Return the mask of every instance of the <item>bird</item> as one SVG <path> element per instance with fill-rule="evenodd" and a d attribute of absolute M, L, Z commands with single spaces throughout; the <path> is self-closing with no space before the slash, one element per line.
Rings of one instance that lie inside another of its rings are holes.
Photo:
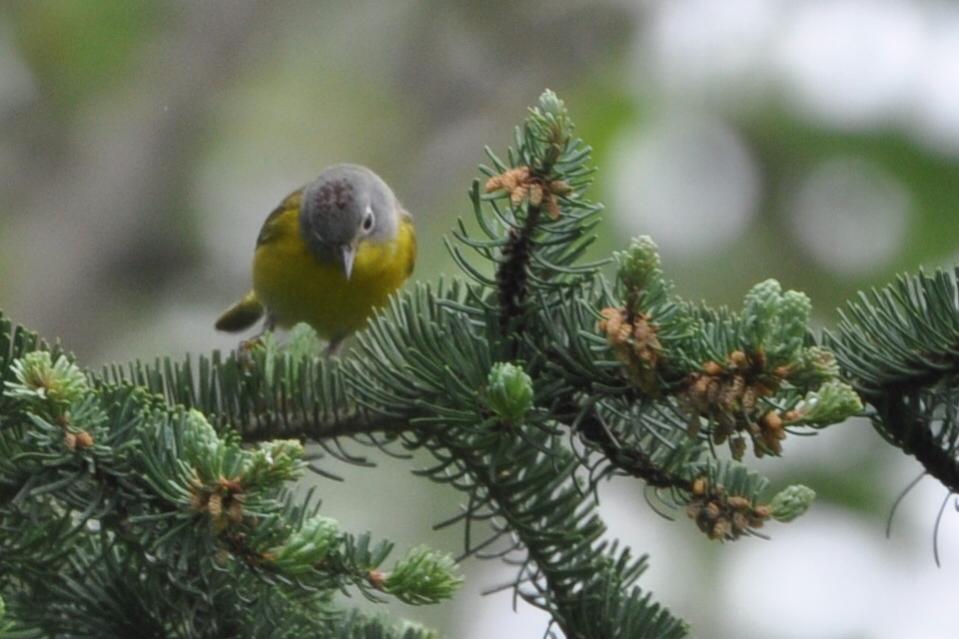
<path fill-rule="evenodd" d="M 267 216 L 256 239 L 252 268 L 252 289 L 217 318 L 215 329 L 227 332 L 241 332 L 265 317 L 263 332 L 307 322 L 327 344 L 326 356 L 337 355 L 346 338 L 365 324 L 367 320 L 412 275 L 416 257 L 416 240 L 412 216 L 402 206 L 387 183 L 368 168 L 355 164 L 337 164 L 324 169 L 316 179 L 291 193 Z"/>

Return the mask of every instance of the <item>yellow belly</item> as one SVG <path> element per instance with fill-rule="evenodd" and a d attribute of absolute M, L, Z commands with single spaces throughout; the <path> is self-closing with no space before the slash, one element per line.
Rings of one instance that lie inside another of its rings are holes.
<path fill-rule="evenodd" d="M 400 287 L 408 277 L 414 260 L 415 242 L 411 223 L 402 223 L 396 240 L 381 244 L 361 243 L 356 254 L 351 278 L 347 281 L 338 265 L 320 263 L 308 249 L 299 233 L 296 214 L 288 220 L 277 220 L 285 227 L 284 232 L 258 247 L 254 255 L 253 282 L 257 297 L 280 326 L 289 327 L 300 322 L 308 322 L 323 339 L 339 339 L 362 327 L 375 309 L 384 306 L 390 294 Z"/>

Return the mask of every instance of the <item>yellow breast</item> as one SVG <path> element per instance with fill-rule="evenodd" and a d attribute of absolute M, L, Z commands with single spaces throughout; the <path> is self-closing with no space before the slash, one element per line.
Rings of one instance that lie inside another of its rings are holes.
<path fill-rule="evenodd" d="M 415 257 L 415 238 L 412 223 L 405 218 L 395 240 L 378 244 L 363 241 L 358 248 L 351 277 L 348 281 L 338 266 L 319 262 L 310 251 L 300 235 L 298 208 L 291 207 L 271 221 L 272 228 L 269 239 L 258 246 L 254 255 L 253 282 L 256 295 L 280 326 L 288 327 L 299 322 L 308 322 L 323 339 L 339 339 L 362 327 L 374 310 L 385 305 L 389 295 L 401 286 L 410 274 Z"/>

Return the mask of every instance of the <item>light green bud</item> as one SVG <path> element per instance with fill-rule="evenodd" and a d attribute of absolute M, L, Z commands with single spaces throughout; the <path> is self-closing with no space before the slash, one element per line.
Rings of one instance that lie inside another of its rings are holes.
<path fill-rule="evenodd" d="M 183 446 L 184 459 L 192 466 L 199 469 L 209 476 L 215 475 L 225 447 L 224 443 L 203 413 L 195 409 L 189 409 L 183 421 L 181 439 Z"/>
<path fill-rule="evenodd" d="M 797 518 L 807 511 L 817 496 L 813 490 L 801 484 L 789 486 L 776 494 L 770 504 L 771 514 L 774 519 L 783 522 L 789 522 Z"/>
<path fill-rule="evenodd" d="M 258 448 L 249 454 L 249 460 L 243 473 L 244 483 L 253 486 L 263 488 L 265 484 L 274 484 L 299 478 L 302 472 L 303 445 L 297 440 L 274 440 L 260 444 Z"/>
<path fill-rule="evenodd" d="M 859 414 L 863 408 L 862 401 L 854 389 L 847 384 L 835 379 L 823 383 L 816 391 L 809 392 L 796 408 L 802 416 L 796 421 L 806 424 L 823 426 L 842 421 L 849 417 Z"/>
<path fill-rule="evenodd" d="M 804 293 L 790 290 L 783 294 L 779 303 L 777 311 L 778 319 L 774 343 L 767 346 L 775 350 L 774 356 L 783 361 L 792 361 L 797 357 L 804 344 L 807 328 L 812 308 L 811 301 Z"/>
<path fill-rule="evenodd" d="M 285 573 L 293 575 L 302 574 L 311 570 L 317 564 L 323 561 L 341 540 L 338 522 L 330 518 L 321 516 L 315 516 L 303 522 L 302 526 L 289 539 L 285 545 L 274 551 L 276 556 L 274 564 Z"/>
<path fill-rule="evenodd" d="M 11 368 L 16 380 L 6 382 L 5 396 L 16 399 L 48 401 L 65 405 L 81 399 L 90 389 L 86 377 L 82 371 L 65 356 L 61 354 L 54 363 L 48 351 L 35 351 L 13 361 Z"/>
<path fill-rule="evenodd" d="M 493 365 L 488 376 L 486 396 L 488 406 L 503 419 L 510 422 L 516 422 L 521 420 L 532 406 L 534 394 L 532 380 L 521 367 L 507 362 L 500 362 Z"/>
<path fill-rule="evenodd" d="M 554 91 L 547 89 L 539 97 L 536 108 L 545 115 L 550 115 L 564 117 L 568 114 L 565 104 Z"/>
<path fill-rule="evenodd" d="M 805 387 L 816 386 L 839 376 L 839 367 L 834 355 L 831 351 L 818 346 L 803 349 L 798 358 L 799 363 L 790 375 L 790 381 L 799 386 Z"/>
<path fill-rule="evenodd" d="M 554 162 L 568 142 L 572 131 L 573 125 L 563 101 L 552 91 L 548 89 L 541 94 L 536 107 L 532 108 L 526 122 L 526 129 L 532 133 L 534 138 L 548 144 L 544 160 L 548 162 Z"/>
<path fill-rule="evenodd" d="M 744 304 L 743 317 L 747 339 L 751 342 L 751 346 L 758 348 L 764 346 L 768 337 L 776 327 L 778 310 L 781 300 L 781 285 L 774 279 L 769 279 L 755 285 L 745 296 Z"/>
<path fill-rule="evenodd" d="M 658 248 L 654 241 L 648 236 L 641 236 L 631 240 L 629 247 L 624 251 L 618 251 L 614 253 L 614 258 L 618 265 L 617 276 L 628 291 L 635 291 L 647 289 L 654 284 L 662 282 L 663 276 Z"/>
<path fill-rule="evenodd" d="M 290 330 L 286 345 L 282 349 L 295 359 L 311 356 L 318 356 L 323 352 L 324 346 L 318 335 L 313 327 L 306 323 L 298 323 Z"/>
<path fill-rule="evenodd" d="M 434 603 L 451 597 L 462 583 L 464 579 L 455 572 L 456 564 L 449 554 L 433 550 L 423 545 L 411 550 L 405 558 L 397 562 L 393 572 L 387 577 L 384 584 L 385 590 L 406 603 L 417 605 Z"/>

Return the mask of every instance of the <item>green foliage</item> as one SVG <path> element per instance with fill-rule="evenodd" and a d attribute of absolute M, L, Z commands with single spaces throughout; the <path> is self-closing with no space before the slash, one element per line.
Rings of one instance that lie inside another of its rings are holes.
<path fill-rule="evenodd" d="M 705 437 L 713 446 L 727 443 L 734 459 L 742 459 L 749 441 L 757 455 L 781 454 L 787 434 L 805 426 L 818 426 L 840 422 L 859 411 L 857 403 L 846 395 L 837 395 L 839 370 L 831 353 L 815 343 L 808 329 L 811 304 L 803 293 L 783 290 L 774 279 L 757 284 L 746 294 L 741 313 L 689 302 L 676 295 L 673 284 L 665 279 L 655 243 L 643 237 L 615 257 L 619 267 L 613 291 L 596 285 L 580 292 L 580 306 L 561 316 L 563 326 L 553 336 L 571 347 L 555 354 L 568 380 L 575 376 L 580 388 L 605 388 L 607 396 L 639 396 L 647 403 L 645 421 L 660 421 L 649 426 L 658 432 L 660 443 L 670 438 L 670 447 L 685 446 L 686 438 L 676 432 L 676 424 L 667 424 L 658 416 L 673 415 L 694 435 Z M 618 441 L 632 437 L 628 429 L 618 430 L 606 425 Z M 827 395 L 829 411 L 822 410 L 819 392 Z M 816 405 L 821 405 L 811 417 L 803 412 Z M 602 309 L 596 332 L 591 327 L 597 321 L 596 309 Z"/>
<path fill-rule="evenodd" d="M 916 276 L 899 276 L 895 282 L 883 288 L 860 294 L 843 309 L 837 333 L 827 336 L 827 342 L 835 351 L 844 376 L 868 404 L 868 413 L 876 430 L 890 443 L 917 458 L 926 471 L 954 492 L 959 490 L 959 420 L 956 413 L 958 358 L 955 345 L 959 344 L 959 296 L 955 273 L 938 270 L 930 274 L 921 271 Z"/>
<path fill-rule="evenodd" d="M 393 631 L 381 622 L 349 616 L 331 605 L 331 594 L 351 586 L 370 598 L 389 591 L 369 578 L 389 556 L 392 545 L 339 531 L 318 514 L 311 497 L 296 501 L 288 487 L 305 469 L 300 440 L 268 440 L 247 447 L 231 430 L 217 431 L 202 412 L 169 404 L 144 388 L 125 384 L 88 383 L 86 377 L 61 354 L 55 360 L 47 350 L 23 351 L 43 344 L 0 317 L 1 358 L 7 361 L 0 430 L 0 517 L 17 535 L 0 535 L 0 587 L 10 606 L 17 628 L 44 636 L 128 636 L 132 634 L 161 637 L 318 636 L 428 636 L 417 631 Z M 447 579 L 440 587 L 402 590 L 402 598 L 428 604 L 448 597 L 459 582 Z M 436 565 L 405 565 L 405 585 L 437 578 Z"/>
<path fill-rule="evenodd" d="M 582 263 L 601 209 L 586 193 L 592 174 L 588 147 L 577 138 L 563 102 L 546 91 L 517 132 L 504 160 L 493 153 L 469 192 L 478 237 L 461 220 L 447 244 L 466 277 L 415 286 L 400 294 L 358 336 L 348 359 L 327 359 L 313 330 L 297 326 L 284 344 L 268 333 L 252 348 L 177 362 L 167 359 L 84 374 L 54 349 L 0 319 L 0 514 L 11 534 L 0 535 L 0 587 L 18 625 L 45 634 L 179 636 L 297 636 L 422 639 L 433 634 L 345 610 L 332 596 L 342 591 L 424 605 L 450 598 L 461 582 L 451 557 L 419 546 L 386 570 L 393 544 L 343 530 L 310 496 L 296 498 L 290 486 L 306 469 L 303 442 L 308 438 L 339 459 L 364 463 L 343 445 L 344 438 L 385 449 L 429 450 L 436 464 L 416 473 L 464 493 L 464 508 L 438 526 L 462 526 L 465 556 L 503 559 L 518 569 L 506 587 L 551 615 L 553 626 L 569 638 L 685 637 L 688 627 L 637 586 L 649 560 L 612 540 L 599 514 L 596 485 L 614 475 L 639 480 L 651 505 L 665 511 L 683 511 L 708 538 L 728 543 L 754 534 L 770 520 L 792 521 L 811 505 L 813 491 L 792 485 L 768 501 L 768 480 L 740 462 L 750 441 L 756 455 L 780 455 L 786 434 L 836 423 L 863 410 L 857 391 L 875 405 L 888 387 L 885 366 L 900 374 L 917 363 L 899 350 L 876 356 L 888 334 L 861 348 L 849 337 L 878 337 L 878 327 L 850 328 L 828 345 L 840 349 L 840 361 L 809 332 L 809 298 L 768 279 L 749 290 L 740 312 L 688 302 L 677 295 L 651 238 L 638 238 L 614 257 L 618 275 L 610 283 L 597 264 Z"/>

